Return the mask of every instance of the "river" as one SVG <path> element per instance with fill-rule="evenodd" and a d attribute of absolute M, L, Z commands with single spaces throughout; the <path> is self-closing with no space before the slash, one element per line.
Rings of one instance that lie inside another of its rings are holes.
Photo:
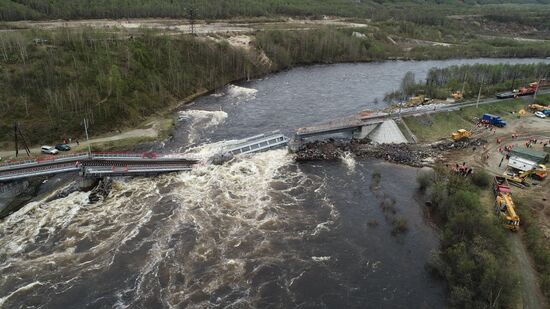
<path fill-rule="evenodd" d="M 121 178 L 116 180 L 109 198 L 96 204 L 88 205 L 87 193 L 75 192 L 66 197 L 47 202 L 45 198 L 32 202 L 0 222 L 0 307 L 89 308 L 169 308 L 440 308 L 445 306 L 445 284 L 430 277 L 424 267 L 438 244 L 437 233 L 426 223 L 416 193 L 416 169 L 376 161 L 355 159 L 350 154 L 334 162 L 295 163 L 285 150 L 275 150 L 237 159 L 222 166 L 203 166 L 190 172 L 147 178 Z M 235 86 L 231 85 L 211 95 L 202 97 L 180 111 L 174 138 L 163 146 L 164 151 L 187 151 L 204 156 L 217 150 L 223 142 L 277 129 L 287 134 L 298 127 L 370 108 L 381 107 L 383 94 L 397 88 L 404 73 L 410 70 L 422 79 L 430 67 L 466 63 L 535 62 L 535 60 L 477 59 L 463 60 L 345 64 L 299 68 Z"/>

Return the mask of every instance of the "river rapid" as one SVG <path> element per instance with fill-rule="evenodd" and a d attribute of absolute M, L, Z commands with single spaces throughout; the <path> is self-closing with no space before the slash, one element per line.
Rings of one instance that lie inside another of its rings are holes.
<path fill-rule="evenodd" d="M 445 306 L 445 284 L 430 277 L 424 267 L 438 243 L 437 233 L 425 222 L 420 201 L 416 194 L 416 169 L 377 161 L 361 160 L 347 154 L 338 161 L 295 163 L 286 150 L 274 150 L 236 159 L 224 165 L 203 165 L 191 171 L 148 178 L 117 178 L 109 198 L 92 205 L 88 204 L 88 193 L 75 192 L 66 197 L 50 201 L 46 197 L 32 202 L 0 222 L 0 308 L 7 308 L 334 308 L 441 308 Z M 174 138 L 161 146 L 163 151 L 185 151 L 203 158 L 215 152 L 227 141 L 278 129 L 288 134 L 298 127 L 371 108 L 381 108 L 384 93 L 397 88 L 404 73 L 412 70 L 421 79 L 431 67 L 467 63 L 531 63 L 539 60 L 474 59 L 464 60 L 346 64 L 300 68 L 237 85 L 230 85 L 198 100 L 180 111 Z M 405 233 L 394 229 L 400 222 L 406 225 Z"/>

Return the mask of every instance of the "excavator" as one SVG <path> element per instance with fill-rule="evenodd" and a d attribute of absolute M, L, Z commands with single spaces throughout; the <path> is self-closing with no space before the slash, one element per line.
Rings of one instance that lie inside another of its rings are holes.
<path fill-rule="evenodd" d="M 530 185 L 527 181 L 528 177 L 530 176 L 535 179 L 540 180 L 544 180 L 547 176 L 547 170 L 545 165 L 539 164 L 537 167 L 530 170 L 524 171 L 517 173 L 510 168 L 505 171 L 503 175 L 504 177 L 515 185 L 522 187 L 526 187 Z"/>
<path fill-rule="evenodd" d="M 451 134 L 451 136 L 454 141 L 458 141 L 469 138 L 472 136 L 472 132 L 464 129 L 459 129 Z"/>
<path fill-rule="evenodd" d="M 463 92 L 461 91 L 456 91 L 451 93 L 451 97 L 455 100 L 458 101 L 463 99 Z"/>
<path fill-rule="evenodd" d="M 520 219 L 515 210 L 515 206 L 512 199 L 511 195 L 508 193 L 498 193 L 495 203 L 495 210 L 498 215 L 504 220 L 504 226 L 510 230 L 515 232 L 519 230 Z"/>

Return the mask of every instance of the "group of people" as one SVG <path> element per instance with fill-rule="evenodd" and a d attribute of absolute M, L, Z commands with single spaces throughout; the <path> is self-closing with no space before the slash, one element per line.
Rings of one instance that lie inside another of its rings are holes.
<path fill-rule="evenodd" d="M 63 140 L 63 144 L 68 144 L 72 143 L 72 138 L 64 138 Z M 75 142 L 77 145 L 78 147 L 79 145 L 79 139 L 77 138 L 76 137 Z"/>
<path fill-rule="evenodd" d="M 489 123 L 484 121 L 479 121 L 476 125 L 476 127 L 480 128 L 484 128 L 488 130 L 494 135 L 496 134 L 496 127 L 495 127 Z"/>
<path fill-rule="evenodd" d="M 453 172 L 462 176 L 468 176 L 472 174 L 473 174 L 473 169 L 472 167 L 468 167 L 466 166 L 466 162 L 463 162 L 460 166 L 457 162 L 454 167 L 451 168 Z M 447 167 L 450 167 L 448 166 L 450 165 L 446 164 Z"/>

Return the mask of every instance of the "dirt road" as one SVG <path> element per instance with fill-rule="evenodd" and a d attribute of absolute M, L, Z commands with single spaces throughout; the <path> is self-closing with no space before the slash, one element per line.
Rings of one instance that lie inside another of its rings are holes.
<path fill-rule="evenodd" d="M 17 29 L 37 29 L 78 28 L 115 29 L 127 30 L 129 31 L 143 29 L 157 29 L 165 31 L 172 31 L 178 33 L 191 33 L 192 29 L 188 21 L 189 20 L 175 19 L 150 18 L 152 19 L 120 19 L 116 20 L 106 19 L 80 20 L 72 20 L 66 21 L 62 20 L 42 21 L 24 21 L 6 22 L 7 25 Z M 363 23 L 350 22 L 343 19 L 321 19 L 317 20 L 293 19 L 289 18 L 285 20 L 265 22 L 251 20 L 235 21 L 226 21 L 210 22 L 198 21 L 194 26 L 193 31 L 197 34 L 222 33 L 240 33 L 252 32 L 256 30 L 278 29 L 281 30 L 299 30 L 312 29 L 321 26 L 330 26 L 350 28 L 365 27 L 368 25 Z"/>
<path fill-rule="evenodd" d="M 483 149 L 467 149 L 450 153 L 445 157 L 448 162 L 465 162 L 469 166 L 473 166 L 475 170 L 483 169 L 494 175 L 501 175 L 506 169 L 507 161 L 499 151 L 499 148 L 507 145 L 520 146 L 525 146 L 525 142 L 532 138 L 537 138 L 544 141 L 550 141 L 550 119 L 539 119 L 530 114 L 520 119 L 511 119 L 505 128 L 497 129 L 495 134 L 484 128 L 475 133 L 475 137 L 485 138 L 488 142 Z M 547 308 L 544 298 L 538 283 L 538 276 L 528 252 L 522 240 L 521 231 L 517 234 L 510 233 L 513 254 L 515 258 L 521 283 L 522 308 Z M 524 195 L 535 196 L 532 200 L 531 208 L 537 211 L 538 224 L 545 235 L 550 239 L 550 207 L 544 205 L 550 198 L 550 186 L 547 179 L 543 184 L 523 189 L 512 187 L 513 195 L 520 196 Z M 542 143 L 532 146 L 536 150 L 542 150 Z M 496 141 L 497 136 L 503 140 L 499 145 Z M 518 138 L 512 138 L 512 134 L 517 134 Z"/>
<path fill-rule="evenodd" d="M 159 135 L 159 131 L 157 126 L 152 126 L 145 129 L 135 129 L 111 135 L 101 137 L 93 138 L 89 140 L 90 144 L 100 144 L 113 141 L 117 141 L 136 138 L 155 138 Z M 80 140 L 80 146 L 77 146 L 75 142 L 70 143 L 70 146 L 74 149 L 70 150 L 73 152 L 81 150 L 86 148 L 88 144 L 85 140 Z M 15 153 L 14 150 L 2 150 L 0 153 L 0 157 L 5 160 L 14 156 Z M 32 155 L 37 156 L 41 154 L 40 146 L 35 146 L 30 149 Z M 25 154 L 25 150 L 20 150 L 20 157 L 24 158 Z"/>
<path fill-rule="evenodd" d="M 512 245 L 512 252 L 515 258 L 517 264 L 516 265 L 520 275 L 521 298 L 522 300 L 521 308 L 528 309 L 541 309 L 545 308 L 545 301 L 539 286 L 536 270 L 533 268 L 533 264 L 525 246 L 522 241 L 520 234 L 511 234 L 510 237 Z"/>

